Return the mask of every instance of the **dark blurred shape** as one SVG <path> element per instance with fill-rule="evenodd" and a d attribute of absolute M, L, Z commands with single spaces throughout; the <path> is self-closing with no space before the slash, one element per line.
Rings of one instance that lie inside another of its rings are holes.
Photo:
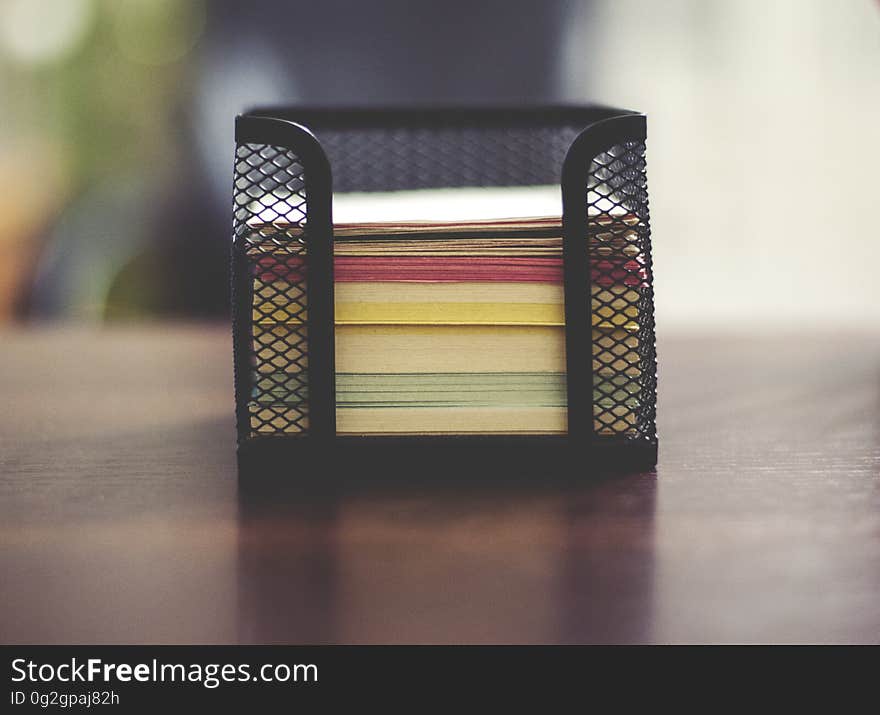
<path fill-rule="evenodd" d="M 467 3 L 397 0 L 376 0 L 365 4 L 344 0 L 280 3 L 270 0 L 245 3 L 227 0 L 211 4 L 212 15 L 206 45 L 232 59 L 251 46 L 278 58 L 300 101 L 325 105 L 412 102 L 474 102 L 546 99 L 556 96 L 556 64 L 565 10 L 574 3 L 564 0 L 481 0 Z"/>
<path fill-rule="evenodd" d="M 79 112 L 87 120 L 75 150 L 106 158 L 74 185 L 60 221 L 47 232 L 31 279 L 32 289 L 22 303 L 23 314 L 35 317 L 126 318 L 155 315 L 221 316 L 227 314 L 232 132 L 234 114 L 253 104 L 348 105 L 509 103 L 557 98 L 559 40 L 570 1 L 488 0 L 468 4 L 391 0 L 363 3 L 341 1 L 280 3 L 267 0 L 245 3 L 224 0 L 188 8 L 186 3 L 164 2 L 156 12 L 103 5 L 91 40 L 75 62 L 84 81 L 95 89 L 88 110 Z M 139 22 L 148 36 L 120 51 L 120 39 L 136 37 Z M 108 124 L 114 131 L 89 134 L 91 123 Z M 113 109 L 111 90 L 123 98 L 121 111 Z M 161 92 L 141 92 L 157 82 L 167 87 Z M 141 69 L 126 82 L 131 65 Z"/>

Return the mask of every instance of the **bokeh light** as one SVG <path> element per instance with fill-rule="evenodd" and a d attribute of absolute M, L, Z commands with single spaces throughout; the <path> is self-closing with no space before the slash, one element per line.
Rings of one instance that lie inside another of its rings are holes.
<path fill-rule="evenodd" d="M 94 0 L 4 0 L 0 5 L 0 44 L 5 54 L 13 60 L 25 64 L 40 65 L 62 60 L 77 50 L 82 44 L 94 22 L 95 12 Z"/>
<path fill-rule="evenodd" d="M 195 46 L 204 29 L 205 21 L 205 7 L 201 0 L 193 0 L 182 3 L 177 0 L 119 0 L 112 5 L 115 37 L 119 52 L 131 61 L 148 65 L 159 65 L 179 61 Z"/>

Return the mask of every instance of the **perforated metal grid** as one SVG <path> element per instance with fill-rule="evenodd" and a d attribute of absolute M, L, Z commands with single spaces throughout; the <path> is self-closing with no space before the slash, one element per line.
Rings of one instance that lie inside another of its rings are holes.
<path fill-rule="evenodd" d="M 245 385 L 245 394 L 239 393 L 239 398 L 238 423 L 239 440 L 261 435 L 306 435 L 309 429 L 308 376 L 307 276 L 308 260 L 307 201 L 304 171 L 297 157 L 288 149 L 262 144 L 238 144 L 236 150 L 233 199 L 234 221 L 234 275 L 240 279 L 233 282 L 233 290 L 246 293 L 233 295 L 236 349 L 247 351 L 247 374 L 241 374 L 240 365 L 235 374 L 237 389 Z"/>
<path fill-rule="evenodd" d="M 594 429 L 600 437 L 644 438 L 653 442 L 656 438 L 656 358 L 654 334 L 653 281 L 650 242 L 650 229 L 644 142 L 628 142 L 613 147 L 594 158 L 590 167 L 586 198 L 592 282 L 593 347 Z"/>
<path fill-rule="evenodd" d="M 318 137 L 334 170 L 334 191 L 381 191 L 470 186 L 525 186 L 558 183 L 560 170 L 567 151 L 580 130 L 575 126 L 521 127 L 464 127 L 407 127 L 334 130 L 318 130 Z"/>

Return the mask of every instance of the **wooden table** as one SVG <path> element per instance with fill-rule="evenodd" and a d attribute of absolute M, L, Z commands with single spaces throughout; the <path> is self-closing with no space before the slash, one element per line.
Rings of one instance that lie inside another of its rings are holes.
<path fill-rule="evenodd" d="M 563 485 L 548 472 L 512 485 L 420 482 L 372 487 L 369 479 L 332 497 L 240 499 L 234 461 L 230 340 L 226 326 L 161 326 L 133 328 L 12 330 L 1 334 L 4 367 L 0 375 L 0 642 L 625 642 L 880 641 L 880 335 L 661 340 L 661 460 L 657 472 Z"/>

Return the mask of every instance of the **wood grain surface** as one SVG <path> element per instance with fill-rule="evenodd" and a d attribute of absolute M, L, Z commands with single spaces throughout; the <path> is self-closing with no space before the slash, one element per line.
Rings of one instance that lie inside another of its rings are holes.
<path fill-rule="evenodd" d="M 553 465 L 513 481 L 425 481 L 418 476 L 395 485 L 362 482 L 331 494 L 243 495 L 238 488 L 234 452 L 230 335 L 224 326 L 160 325 L 96 329 L 46 328 L 3 332 L 0 384 L 0 643 L 425 642 L 880 642 L 880 335 L 668 338 L 659 343 L 661 456 L 657 472 L 568 482 L 553 479 Z"/>

